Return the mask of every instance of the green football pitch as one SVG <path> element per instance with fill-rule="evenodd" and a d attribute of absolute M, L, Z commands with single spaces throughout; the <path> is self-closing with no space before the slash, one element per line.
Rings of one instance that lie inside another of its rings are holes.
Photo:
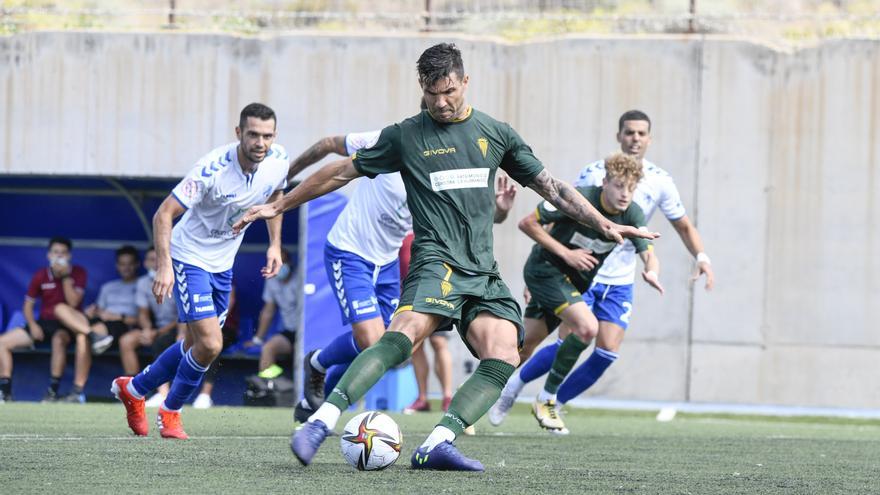
<path fill-rule="evenodd" d="M 405 435 L 401 460 L 383 472 L 356 472 L 341 457 L 338 437 L 329 438 L 310 467 L 302 468 L 288 449 L 293 426 L 290 409 L 216 408 L 207 411 L 185 410 L 184 422 L 190 441 L 160 440 L 153 424 L 148 438 L 135 438 L 128 433 L 121 404 L 57 405 L 10 403 L 0 405 L 0 493 L 30 493 L 305 493 L 493 493 L 516 494 L 549 493 L 716 493 L 775 494 L 880 493 L 880 422 L 813 418 L 788 419 L 759 417 L 680 415 L 670 422 L 658 423 L 652 414 L 614 411 L 570 410 L 564 418 L 573 433 L 565 437 L 550 436 L 538 429 L 524 404 L 518 404 L 502 427 L 493 428 L 484 420 L 477 424 L 477 436 L 460 438 L 456 443 L 465 454 L 483 461 L 486 473 L 452 473 L 415 471 L 409 468 L 409 455 L 437 421 L 437 414 L 394 415 Z"/>

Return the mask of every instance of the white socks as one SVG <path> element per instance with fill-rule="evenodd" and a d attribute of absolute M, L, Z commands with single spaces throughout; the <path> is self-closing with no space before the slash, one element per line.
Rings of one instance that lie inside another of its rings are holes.
<path fill-rule="evenodd" d="M 437 445 L 445 441 L 453 442 L 456 437 L 455 433 L 451 430 L 443 426 L 437 425 L 421 446 L 427 448 L 429 452 Z"/>
<path fill-rule="evenodd" d="M 543 389 L 542 389 L 538 397 L 539 402 L 544 403 L 550 400 L 556 401 L 556 394 L 552 394 Z"/>
<path fill-rule="evenodd" d="M 317 370 L 322 373 L 326 373 L 327 370 L 323 367 L 317 359 L 321 352 L 320 348 L 314 352 L 310 358 L 310 362 L 311 366 Z"/>
<path fill-rule="evenodd" d="M 313 415 L 308 418 L 308 422 L 313 422 L 317 420 L 321 421 L 326 425 L 328 429 L 333 430 L 341 415 L 341 410 L 334 405 L 328 402 L 324 402 Z"/>
<path fill-rule="evenodd" d="M 126 386 L 126 388 L 127 392 L 133 396 L 138 399 L 142 399 L 145 397 L 139 393 L 135 388 L 131 380 L 130 379 Z"/>
<path fill-rule="evenodd" d="M 522 390 L 526 383 L 522 381 L 519 370 L 518 370 L 512 374 L 504 388 L 502 392 L 503 395 L 517 397 Z"/>

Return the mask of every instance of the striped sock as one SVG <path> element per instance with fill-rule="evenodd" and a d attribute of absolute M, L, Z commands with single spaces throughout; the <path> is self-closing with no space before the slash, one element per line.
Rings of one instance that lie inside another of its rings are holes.
<path fill-rule="evenodd" d="M 210 365 L 204 367 L 196 361 L 192 355 L 192 349 L 189 349 L 181 361 L 173 380 L 170 391 L 164 402 L 163 407 L 169 411 L 179 411 L 197 388 L 201 385 L 202 380 Z"/>

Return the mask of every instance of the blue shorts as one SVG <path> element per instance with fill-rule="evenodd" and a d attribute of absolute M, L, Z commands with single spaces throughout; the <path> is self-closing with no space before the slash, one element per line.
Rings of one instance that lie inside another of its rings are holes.
<path fill-rule="evenodd" d="M 224 324 L 227 316 L 229 300 L 232 284 L 232 269 L 217 273 L 210 273 L 201 268 L 172 259 L 175 279 L 174 288 L 174 294 L 178 312 L 178 322 L 185 322 L 196 321 L 217 316 L 221 329 Z"/>
<path fill-rule="evenodd" d="M 338 249 L 329 242 L 325 244 L 324 259 L 328 280 L 334 289 L 340 308 L 343 325 L 346 325 L 379 317 L 383 319 L 386 329 L 400 299 L 400 280 L 399 259 L 382 266 L 378 266 L 351 252 Z"/>
<path fill-rule="evenodd" d="M 598 320 L 614 323 L 626 331 L 632 311 L 633 291 L 633 284 L 623 285 L 608 285 L 594 282 L 589 289 L 582 295 L 583 299 L 592 310 Z"/>

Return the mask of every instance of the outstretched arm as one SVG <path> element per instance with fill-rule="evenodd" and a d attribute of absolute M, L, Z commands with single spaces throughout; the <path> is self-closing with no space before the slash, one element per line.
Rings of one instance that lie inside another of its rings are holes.
<path fill-rule="evenodd" d="M 665 291 L 659 281 L 659 260 L 651 246 L 648 250 L 638 253 L 644 264 L 644 271 L 641 273 L 645 282 L 652 286 L 662 295 Z"/>
<path fill-rule="evenodd" d="M 345 143 L 345 136 L 334 136 L 323 138 L 316 142 L 301 154 L 290 162 L 287 179 L 290 180 L 308 167 L 318 162 L 331 153 L 335 153 L 342 156 L 347 154 Z"/>
<path fill-rule="evenodd" d="M 696 259 L 696 267 L 691 280 L 695 281 L 704 274 L 706 275 L 705 290 L 711 290 L 714 285 L 714 274 L 709 257 L 705 254 L 701 237 L 697 229 L 692 223 L 686 215 L 671 223 L 688 250 Z"/>
<path fill-rule="evenodd" d="M 246 225 L 260 219 L 266 219 L 273 218 L 310 200 L 324 195 L 342 187 L 360 175 L 350 158 L 345 158 L 326 165 L 307 178 L 300 184 L 277 201 L 259 206 L 253 207 L 237 222 L 233 226 L 233 231 L 237 233 Z"/>
<path fill-rule="evenodd" d="M 607 238 L 622 244 L 624 237 L 654 239 L 660 234 L 640 230 L 635 227 L 615 224 L 603 216 L 571 185 L 555 178 L 545 168 L 536 176 L 528 186 L 569 217 L 603 234 Z"/>

